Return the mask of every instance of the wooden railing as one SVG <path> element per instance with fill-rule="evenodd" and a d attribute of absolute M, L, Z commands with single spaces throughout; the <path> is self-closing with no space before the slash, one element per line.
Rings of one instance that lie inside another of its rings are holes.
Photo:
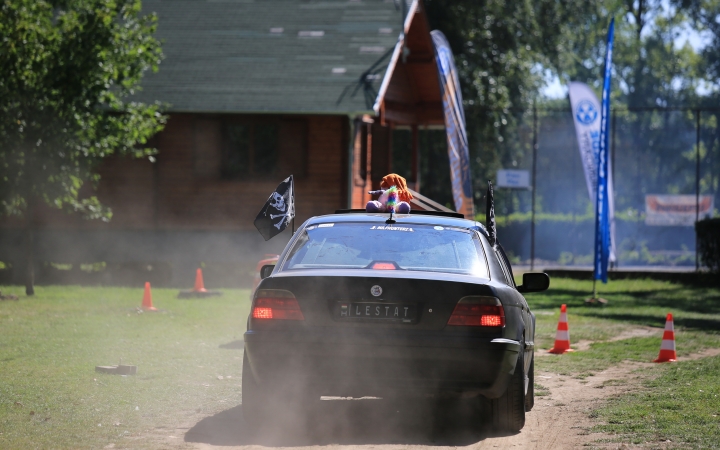
<path fill-rule="evenodd" d="M 450 212 L 456 212 L 432 200 L 413 190 L 408 188 L 408 190 L 414 197 L 411 201 L 412 205 L 416 206 L 423 210 L 435 211 Z"/>

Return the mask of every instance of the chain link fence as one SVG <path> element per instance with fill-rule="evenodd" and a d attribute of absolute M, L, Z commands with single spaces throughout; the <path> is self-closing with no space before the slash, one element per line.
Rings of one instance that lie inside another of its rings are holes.
<path fill-rule="evenodd" d="M 717 216 L 720 205 L 720 133 L 718 109 L 628 109 L 613 110 L 611 117 L 611 156 L 614 185 L 617 266 L 674 266 L 692 268 L 696 266 L 696 242 L 693 224 L 696 212 Z M 538 109 L 515 115 L 514 134 L 491 144 L 499 157 L 498 168 L 529 171 L 532 182 L 531 189 L 496 189 L 495 200 L 499 239 L 515 263 L 530 264 L 532 259 L 536 266 L 591 266 L 593 257 L 594 227 L 594 210 L 588 193 L 570 109 Z M 669 224 L 675 211 L 691 217 L 682 224 Z M 477 202 L 478 211 L 484 211 L 484 200 Z M 670 210 L 664 209 L 663 202 L 669 202 Z M 666 219 L 656 220 L 657 211 Z"/>

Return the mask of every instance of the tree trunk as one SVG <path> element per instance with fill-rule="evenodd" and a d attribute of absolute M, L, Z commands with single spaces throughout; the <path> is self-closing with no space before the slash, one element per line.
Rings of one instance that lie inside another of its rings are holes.
<path fill-rule="evenodd" d="M 32 220 L 27 220 L 26 224 L 25 235 L 26 268 L 25 281 L 25 290 L 27 296 L 34 296 L 34 239 L 32 225 Z"/>

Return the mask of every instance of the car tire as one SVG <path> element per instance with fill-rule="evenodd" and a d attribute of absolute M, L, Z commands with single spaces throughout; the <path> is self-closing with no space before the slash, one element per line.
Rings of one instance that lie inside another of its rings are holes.
<path fill-rule="evenodd" d="M 524 352 L 522 348 L 519 353 L 514 373 L 511 376 L 507 389 L 501 397 L 491 400 L 492 410 L 493 425 L 498 431 L 511 432 L 519 432 L 523 427 L 525 423 L 525 378 L 523 360 L 524 362 Z"/>
<path fill-rule="evenodd" d="M 527 412 L 531 411 L 534 405 L 534 353 L 528 370 L 528 386 L 527 391 L 525 395 L 525 411 Z"/>
<path fill-rule="evenodd" d="M 245 422 L 252 427 L 256 427 L 266 422 L 270 415 L 269 405 L 272 403 L 268 397 L 267 389 L 263 389 L 262 385 L 256 381 L 249 364 L 246 354 L 243 354 L 243 360 L 241 386 L 242 394 L 242 411 Z"/>

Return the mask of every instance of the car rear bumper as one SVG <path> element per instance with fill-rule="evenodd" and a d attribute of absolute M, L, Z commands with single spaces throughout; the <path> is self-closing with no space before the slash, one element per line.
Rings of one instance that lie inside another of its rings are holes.
<path fill-rule="evenodd" d="M 440 334 L 415 336 L 401 335 L 352 335 L 323 331 L 314 332 L 298 331 L 254 330 L 245 333 L 245 348 L 252 372 L 259 383 L 289 383 L 303 389 L 313 389 L 324 395 L 362 396 L 367 395 L 387 396 L 392 395 L 483 395 L 489 398 L 498 398 L 505 390 L 510 376 L 514 371 L 521 345 L 517 341 L 498 338 Z"/>

